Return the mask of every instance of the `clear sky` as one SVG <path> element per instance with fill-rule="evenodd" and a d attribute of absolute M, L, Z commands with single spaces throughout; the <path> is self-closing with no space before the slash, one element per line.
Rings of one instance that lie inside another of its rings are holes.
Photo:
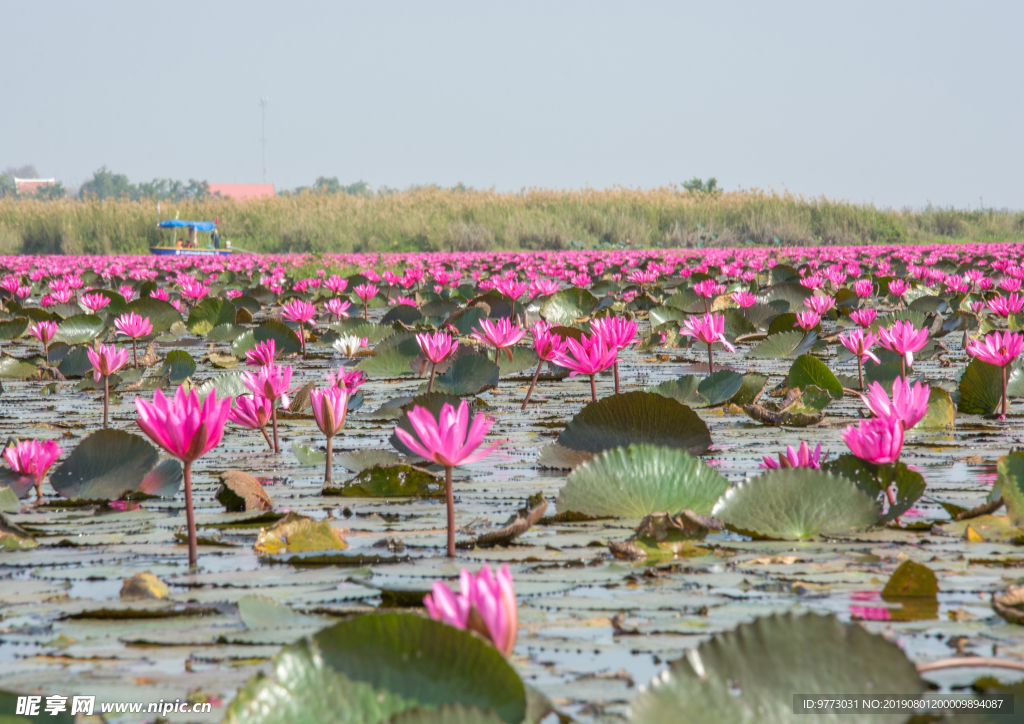
<path fill-rule="evenodd" d="M 760 187 L 894 206 L 1023 207 L 1024 192 L 1024 2 L 831 2 L 669 2 L 469 1 L 365 2 L 74 1 L 4 2 L 0 24 L 0 168 L 33 163 L 41 174 L 78 185 L 103 164 L 135 181 L 163 177 L 228 182 L 261 181 L 260 96 L 267 96 L 267 179 L 281 189 L 310 184 L 319 175 L 400 188 L 430 182 L 514 190 L 524 187 L 649 187 L 715 175 L 726 189 Z"/>

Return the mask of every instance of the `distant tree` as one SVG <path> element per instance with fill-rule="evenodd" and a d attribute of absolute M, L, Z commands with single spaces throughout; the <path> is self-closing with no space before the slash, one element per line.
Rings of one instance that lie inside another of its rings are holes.
<path fill-rule="evenodd" d="M 717 184 L 717 180 L 714 176 L 709 178 L 703 182 L 699 177 L 695 177 L 689 181 L 686 181 L 682 183 L 683 188 L 692 193 L 713 196 L 721 192 Z"/>
<path fill-rule="evenodd" d="M 126 175 L 113 173 L 104 165 L 94 173 L 93 178 L 82 185 L 79 193 L 82 198 L 92 197 L 100 199 L 111 198 L 130 198 L 137 197 L 139 191 L 129 181 Z"/>
<path fill-rule="evenodd" d="M 5 172 L 4 174 L 0 175 L 0 198 L 16 196 L 16 188 L 13 176 Z"/>
<path fill-rule="evenodd" d="M 60 181 L 40 187 L 33 194 L 36 199 L 45 200 L 57 200 L 66 198 L 68 195 L 68 191 L 64 185 Z"/>
<path fill-rule="evenodd" d="M 342 192 L 342 187 L 337 177 L 327 177 L 319 176 L 315 181 L 312 188 L 314 192 L 324 194 L 335 194 Z"/>
<path fill-rule="evenodd" d="M 20 167 L 7 167 L 2 174 L 16 178 L 27 179 L 35 179 L 40 177 L 34 165 L 30 164 L 27 164 Z"/>

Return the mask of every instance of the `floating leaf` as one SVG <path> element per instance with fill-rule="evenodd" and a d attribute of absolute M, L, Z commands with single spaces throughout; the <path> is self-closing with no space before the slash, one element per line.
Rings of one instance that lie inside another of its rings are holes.
<path fill-rule="evenodd" d="M 245 327 L 234 324 L 221 324 L 210 330 L 206 335 L 207 342 L 233 342 L 250 330 Z"/>
<path fill-rule="evenodd" d="M 820 535 L 851 533 L 874 525 L 879 520 L 879 510 L 874 500 L 846 478 L 807 468 L 790 468 L 771 471 L 745 481 L 727 490 L 711 512 L 732 528 L 760 537 L 784 540 L 798 540 Z"/>
<path fill-rule="evenodd" d="M 958 388 L 960 393 L 960 398 L 958 409 L 959 413 L 968 414 L 991 415 L 999 408 L 1002 398 L 1002 369 L 997 366 L 987 363 L 975 358 L 971 360 L 960 379 Z"/>
<path fill-rule="evenodd" d="M 710 432 L 701 418 L 689 407 L 659 394 L 638 391 L 611 396 L 586 405 L 567 425 L 558 438 L 558 444 L 566 448 L 593 453 L 637 443 L 644 443 L 681 449 L 696 455 L 704 453 L 711 445 Z"/>
<path fill-rule="evenodd" d="M 904 514 L 919 500 L 926 490 L 926 484 L 920 473 L 910 470 L 904 463 L 880 465 L 875 465 L 850 454 L 844 454 L 824 465 L 823 469 L 851 480 L 864 492 L 874 499 L 881 499 L 884 493 L 890 486 L 895 485 L 896 499 L 887 512 L 880 520 L 881 524 L 888 522 Z"/>
<path fill-rule="evenodd" d="M 9 379 L 24 380 L 39 376 L 39 370 L 35 365 L 19 360 L 16 357 L 4 356 L 0 358 L 0 378 Z"/>
<path fill-rule="evenodd" d="M 70 317 L 59 322 L 56 333 L 53 339 L 57 342 L 63 342 L 69 344 L 85 344 L 98 336 L 103 329 L 104 319 L 101 315 L 93 314 L 81 314 Z"/>
<path fill-rule="evenodd" d="M 262 323 L 253 330 L 253 338 L 255 343 L 265 342 L 273 339 L 281 356 L 301 353 L 302 346 L 297 334 L 284 324 L 277 321 L 271 320 Z"/>
<path fill-rule="evenodd" d="M 183 481 L 183 471 L 182 464 L 177 459 L 169 458 L 162 461 L 149 471 L 145 477 L 135 490 L 135 494 L 141 494 L 161 498 L 171 498 L 176 495 Z"/>
<path fill-rule="evenodd" d="M 599 300 L 587 290 L 579 287 L 568 288 L 553 294 L 540 310 L 540 314 L 543 319 L 555 325 L 572 325 L 578 318 L 587 317 L 598 307 Z"/>
<path fill-rule="evenodd" d="M 840 721 L 856 724 L 877 724 L 904 719 L 877 709 L 846 710 L 838 718 L 834 711 L 794 711 L 795 692 L 801 699 L 828 697 L 842 691 L 878 696 L 893 690 L 912 699 L 921 695 L 926 688 L 912 663 L 896 644 L 855 624 L 844 624 L 833 616 L 785 614 L 762 617 L 700 644 L 692 653 L 674 662 L 633 704 L 632 724 L 662 724 L 675 721 L 700 722 L 704 724 L 786 724 L 796 721 L 812 724 Z"/>
<path fill-rule="evenodd" d="M 663 382 L 658 385 L 648 388 L 647 391 L 665 396 L 687 405 L 699 406 L 704 404 L 704 398 L 697 392 L 701 379 L 694 375 L 684 375 L 676 379 Z"/>
<path fill-rule="evenodd" d="M 26 331 L 30 322 L 27 317 L 19 317 L 12 320 L 0 322 L 0 340 L 12 340 L 21 337 Z"/>
<path fill-rule="evenodd" d="M 262 630 L 286 628 L 290 629 L 299 628 L 321 627 L 324 622 L 323 618 L 316 616 L 309 616 L 295 611 L 285 604 L 262 596 L 248 595 L 239 599 L 238 604 L 239 616 L 248 630 Z"/>
<path fill-rule="evenodd" d="M 420 354 L 420 349 L 414 335 L 397 333 L 382 342 L 375 351 L 375 355 L 362 360 L 356 365 L 357 369 L 372 377 L 392 377 L 410 376 L 414 374 L 411 364 Z"/>
<path fill-rule="evenodd" d="M 467 354 L 457 358 L 444 374 L 435 376 L 433 388 L 435 392 L 459 396 L 472 396 L 497 386 L 499 381 L 499 367 L 492 361 L 480 354 Z M 418 389 L 418 393 L 425 393 L 427 388 L 426 382 Z"/>
<path fill-rule="evenodd" d="M 724 329 L 724 333 L 731 338 L 734 338 L 742 335 L 755 333 L 757 330 L 753 323 L 739 311 L 735 309 L 727 309 L 722 312 L 725 320 Z"/>
<path fill-rule="evenodd" d="M 731 370 L 719 370 L 705 378 L 698 384 L 698 392 L 708 406 L 712 407 L 726 403 L 739 391 L 743 384 L 743 375 Z"/>
<path fill-rule="evenodd" d="M 733 396 L 730 400 L 730 403 L 741 407 L 748 404 L 752 404 L 761 394 L 767 385 L 768 380 L 768 376 L 758 373 L 748 373 L 742 376 L 742 383 L 740 388 Z"/>
<path fill-rule="evenodd" d="M 470 334 L 474 329 L 479 327 L 479 320 L 487 318 L 487 312 L 483 309 L 479 307 L 469 307 L 452 314 L 446 321 L 445 327 L 452 325 L 460 336 L 465 336 Z"/>
<path fill-rule="evenodd" d="M 234 325 L 236 316 L 236 307 L 228 300 L 208 296 L 191 310 L 186 325 L 189 332 L 201 336 L 207 335 L 213 329 L 221 325 Z"/>
<path fill-rule="evenodd" d="M 196 363 L 188 352 L 181 350 L 172 350 L 165 357 L 161 366 L 155 374 L 156 377 L 167 377 L 173 386 L 179 385 L 194 374 L 196 369 Z"/>
<path fill-rule="evenodd" d="M 300 465 L 307 466 L 315 466 L 324 467 L 326 460 L 326 454 L 307 446 L 292 442 L 292 448 L 293 452 Z"/>
<path fill-rule="evenodd" d="M 906 560 L 898 567 L 886 584 L 881 594 L 884 599 L 911 597 L 935 597 L 939 590 L 938 581 L 934 572 L 926 566 L 911 560 Z"/>
<path fill-rule="evenodd" d="M 556 504 L 559 511 L 575 511 L 589 516 L 637 518 L 657 512 L 667 512 L 673 515 L 684 509 L 707 515 L 729 484 L 717 471 L 681 449 L 640 444 L 606 450 L 574 469 L 561 490 Z"/>
<path fill-rule="evenodd" d="M 334 454 L 334 463 L 340 465 L 351 472 L 357 473 L 377 465 L 394 465 L 400 461 L 400 456 L 392 450 L 356 450 L 354 451 Z"/>
<path fill-rule="evenodd" d="M 8 518 L 4 512 L 0 512 L 0 552 L 7 551 L 15 551 L 26 550 L 38 547 L 38 543 L 30 534 Z"/>
<path fill-rule="evenodd" d="M 504 377 L 528 370 L 531 374 L 538 364 L 540 360 L 535 351 L 531 347 L 516 346 L 508 349 L 513 353 L 511 362 L 504 353 L 499 354 L 498 359 L 498 366 L 500 370 L 500 375 Z"/>
<path fill-rule="evenodd" d="M 927 412 L 924 417 L 915 425 L 913 429 L 940 429 L 953 427 L 955 422 L 955 415 L 956 411 L 949 392 L 941 388 L 934 386 L 930 388 Z"/>
<path fill-rule="evenodd" d="M 649 318 L 651 326 L 655 327 L 668 322 L 673 322 L 677 326 L 681 326 L 681 324 L 689 315 L 680 309 L 664 306 L 659 306 L 649 311 Z"/>
<path fill-rule="evenodd" d="M 392 497 L 436 497 L 444 494 L 443 481 L 427 471 L 407 465 L 375 465 L 362 471 L 339 488 L 330 487 L 323 490 L 324 495 L 339 495 L 345 497 L 385 498 Z"/>
<path fill-rule="evenodd" d="M 793 312 L 805 310 L 804 300 L 814 294 L 812 290 L 798 283 L 790 282 L 784 282 L 766 287 L 758 295 L 758 302 L 768 304 L 774 301 L 784 301 L 789 304 L 788 311 Z"/>
<path fill-rule="evenodd" d="M 754 358 L 793 358 L 803 354 L 811 348 L 817 339 L 815 335 L 806 335 L 800 331 L 778 333 L 770 336 L 749 351 L 747 355 Z"/>
<path fill-rule="evenodd" d="M 788 373 L 788 387 L 793 388 L 806 388 L 813 385 L 825 390 L 835 399 L 841 399 L 843 395 L 843 389 L 841 384 L 829 368 L 821 361 L 807 354 L 799 356 L 793 363 Z"/>
<path fill-rule="evenodd" d="M 169 587 L 155 575 L 149 572 L 141 572 L 129 578 L 124 578 L 119 596 L 123 600 L 139 600 L 154 599 L 158 600 L 167 598 L 170 593 Z"/>
<path fill-rule="evenodd" d="M 220 474 L 219 478 L 221 485 L 216 494 L 216 499 L 224 506 L 227 511 L 264 511 L 273 509 L 273 502 L 258 479 L 241 470 L 230 470 Z"/>
<path fill-rule="evenodd" d="M 12 487 L 5 485 L 0 485 L 0 512 L 20 512 L 21 506 L 18 493 Z M 31 477 L 25 476 L 29 485 L 31 489 Z"/>
<path fill-rule="evenodd" d="M 65 460 L 50 476 L 50 482 L 57 493 L 66 498 L 80 498 L 88 500 L 116 500 L 136 490 L 148 474 L 157 464 L 159 458 L 156 448 L 142 437 L 121 430 L 101 429 L 84 438 Z"/>
<path fill-rule="evenodd" d="M 413 306 L 405 304 L 399 304 L 391 308 L 384 316 L 381 321 L 381 324 L 387 325 L 397 321 L 405 325 L 410 326 L 417 321 L 423 318 L 424 314 L 420 310 Z"/>
<path fill-rule="evenodd" d="M 284 649 L 275 659 L 273 677 L 258 676 L 242 687 L 226 713 L 225 724 L 285 724 L 297 722 L 383 722 L 399 712 L 420 707 L 430 709 L 456 703 L 494 711 L 505 724 L 520 724 L 526 717 L 526 690 L 514 669 L 495 648 L 474 634 L 418 615 L 387 613 L 366 615 L 344 621 Z"/>
<path fill-rule="evenodd" d="M 269 528 L 261 529 L 254 547 L 258 555 L 275 555 L 300 553 L 310 551 L 332 551 L 343 550 L 348 547 L 340 530 L 331 525 L 327 520 L 317 521 L 293 512 L 287 515 Z"/>
<path fill-rule="evenodd" d="M 1018 527 L 1024 527 L 1024 452 L 1012 452 L 999 458 L 997 464 L 998 477 L 995 486 L 999 489 L 998 494 L 1002 496 L 1011 521 Z M 993 495 L 997 494 L 993 490 Z"/>

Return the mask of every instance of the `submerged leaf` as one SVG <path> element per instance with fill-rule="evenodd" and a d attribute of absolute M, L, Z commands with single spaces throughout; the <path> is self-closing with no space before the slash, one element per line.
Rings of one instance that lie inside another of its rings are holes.
<path fill-rule="evenodd" d="M 348 548 L 341 531 L 333 526 L 326 520 L 319 521 L 294 513 L 289 513 L 270 528 L 261 529 L 254 547 L 258 555 L 274 555 L 300 553 L 310 551 L 338 551 Z"/>
<path fill-rule="evenodd" d="M 427 471 L 407 465 L 382 465 L 378 464 L 363 470 L 340 487 L 324 487 L 323 495 L 339 495 L 345 497 L 387 498 L 392 497 L 435 497 L 444 495 L 444 482 Z"/>

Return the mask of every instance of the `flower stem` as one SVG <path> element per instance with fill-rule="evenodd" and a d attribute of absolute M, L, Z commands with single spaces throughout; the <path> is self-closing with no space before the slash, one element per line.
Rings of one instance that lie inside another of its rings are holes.
<path fill-rule="evenodd" d="M 103 427 L 105 430 L 108 426 L 109 393 L 109 375 L 104 375 L 104 402 L 103 423 Z"/>
<path fill-rule="evenodd" d="M 712 344 L 708 342 L 709 371 L 709 376 L 713 373 L 714 369 L 713 368 L 713 357 Z"/>
<path fill-rule="evenodd" d="M 304 327 L 301 323 L 298 328 L 298 336 L 299 334 L 302 350 L 302 359 L 305 360 L 306 356 L 306 350 L 304 330 Z"/>
<path fill-rule="evenodd" d="M 590 376 L 590 384 L 592 396 L 592 401 L 596 403 L 597 401 L 595 379 L 595 377 L 592 373 Z"/>
<path fill-rule="evenodd" d="M 368 300 L 364 300 L 364 321 L 368 321 Z"/>
<path fill-rule="evenodd" d="M 138 367 L 137 348 L 137 340 L 133 336 L 132 340 L 133 350 L 133 367 L 136 368 Z"/>
<path fill-rule="evenodd" d="M 432 391 L 432 385 L 434 380 L 436 369 L 436 363 L 432 362 L 431 371 L 428 383 L 428 387 L 427 394 L 430 394 Z"/>
<path fill-rule="evenodd" d="M 904 355 L 901 359 L 901 370 L 903 379 L 905 380 L 907 375 L 906 358 Z"/>
<path fill-rule="evenodd" d="M 619 371 L 618 362 L 617 358 L 613 365 L 614 373 L 614 385 L 615 393 L 617 396 L 620 392 L 620 388 Z"/>
<path fill-rule="evenodd" d="M 273 440 L 273 447 L 275 455 L 280 453 L 278 429 L 278 425 L 276 407 L 272 404 L 272 418 Z"/>
<path fill-rule="evenodd" d="M 332 479 L 331 475 L 332 471 L 333 445 L 333 436 L 327 436 L 325 467 L 325 472 L 324 481 L 325 485 L 331 483 Z"/>
<path fill-rule="evenodd" d="M 1002 372 L 1002 406 L 1001 419 L 1005 419 L 1008 411 L 1007 386 L 1007 366 L 1005 365 L 1001 368 Z"/>
<path fill-rule="evenodd" d="M 446 465 L 445 472 L 446 500 L 447 518 L 447 555 L 450 559 L 455 557 L 455 538 L 454 503 L 452 479 L 452 467 Z"/>
<path fill-rule="evenodd" d="M 544 360 L 540 360 L 536 369 L 529 388 L 522 405 L 521 410 L 525 410 L 533 391 L 539 376 L 539 373 L 543 364 Z"/>
<path fill-rule="evenodd" d="M 858 360 L 859 389 L 862 391 L 864 390 L 863 372 L 863 363 L 862 358 L 858 356 L 857 360 Z"/>
<path fill-rule="evenodd" d="M 191 461 L 186 461 L 183 463 L 184 475 L 184 487 L 188 544 L 188 548 L 189 568 L 197 566 L 197 539 L 192 496 Z"/>
<path fill-rule="evenodd" d="M 272 442 L 267 432 L 265 425 L 264 425 L 259 428 L 265 439 L 271 452 L 274 452 L 274 447 Z"/>

